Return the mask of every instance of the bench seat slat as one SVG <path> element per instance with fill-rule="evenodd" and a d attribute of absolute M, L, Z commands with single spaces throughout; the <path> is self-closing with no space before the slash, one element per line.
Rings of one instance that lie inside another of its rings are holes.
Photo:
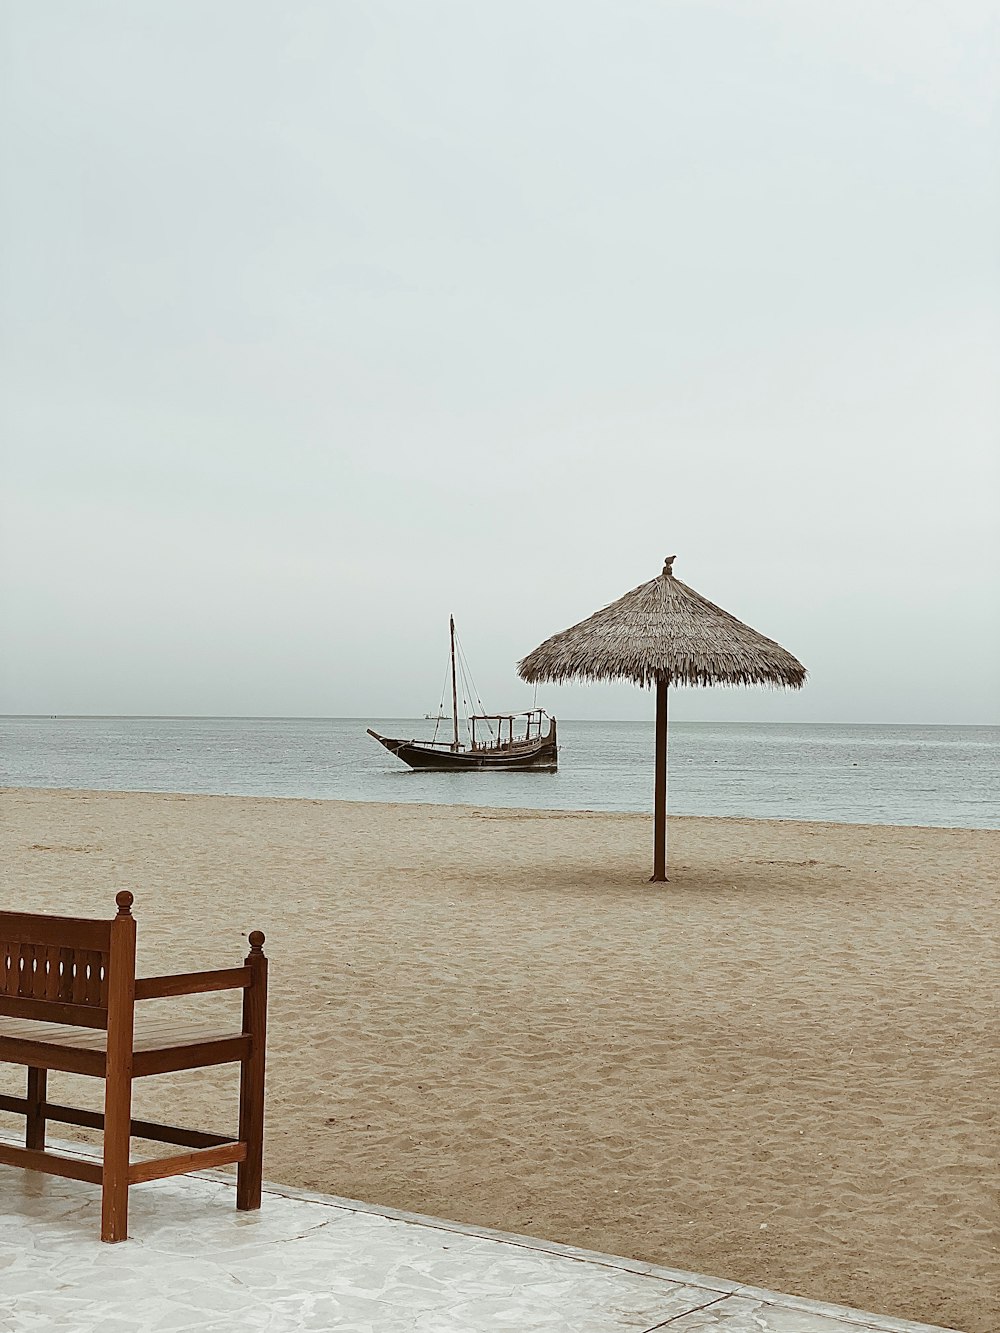
<path fill-rule="evenodd" d="M 218 1038 L 139 1051 L 133 1056 L 133 1078 L 139 1078 L 191 1068 L 201 1068 L 226 1063 L 241 1062 L 249 1058 L 251 1053 L 251 1039 L 248 1034 L 234 1037 Z"/>
<path fill-rule="evenodd" d="M 137 1024 L 133 1048 L 132 1077 L 138 1078 L 185 1069 L 242 1061 L 250 1057 L 251 1036 L 237 1032 L 222 1032 L 206 1023 L 178 1023 L 154 1019 L 146 1024 Z M 104 1077 L 106 1070 L 107 1032 L 100 1030 L 0 1018 L 0 1059 L 37 1067 Z"/>
<path fill-rule="evenodd" d="M 106 1052 L 102 1050 L 77 1049 L 39 1040 L 20 1037 L 9 1037 L 0 1032 L 0 1063 L 6 1061 L 37 1069 L 51 1069 L 104 1078 L 106 1071 Z"/>
<path fill-rule="evenodd" d="M 135 1034 L 132 1039 L 132 1050 L 162 1050 L 168 1046 L 194 1046 L 206 1041 L 237 1041 L 244 1034 L 238 1029 L 225 1029 L 209 1022 L 177 1022 L 169 1018 L 150 1018 L 136 1017 Z M 37 1022 L 31 1018 L 0 1018 L 0 1037 L 12 1037 L 19 1041 L 30 1041 L 77 1050 L 108 1050 L 108 1033 L 102 1028 L 73 1028 L 60 1022 Z"/>
<path fill-rule="evenodd" d="M 165 1019 L 145 1019 L 137 1017 L 134 1030 L 133 1051 L 137 1053 L 210 1042 L 240 1039 L 243 1034 L 239 1031 L 220 1029 L 215 1023 L 194 1021 L 181 1022 Z M 104 1029 L 86 1028 L 29 1020 L 0 1017 L 0 1037 L 58 1046 L 67 1049 L 105 1052 L 107 1047 L 107 1033 Z"/>

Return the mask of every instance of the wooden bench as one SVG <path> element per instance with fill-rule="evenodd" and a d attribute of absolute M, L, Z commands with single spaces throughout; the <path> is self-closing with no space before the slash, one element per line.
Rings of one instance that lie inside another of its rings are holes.
<path fill-rule="evenodd" d="M 26 1116 L 25 1148 L 0 1142 L 0 1162 L 102 1185 L 102 1241 L 116 1242 L 127 1238 L 128 1189 L 131 1184 L 237 1162 L 236 1207 L 244 1211 L 261 1207 L 266 1021 L 267 960 L 262 951 L 265 936 L 257 930 L 249 934 L 250 951 L 242 967 L 140 979 L 135 976 L 136 924 L 131 914 L 133 895 L 125 890 L 117 895 L 118 914 L 110 921 L 1 911 L 0 916 L 0 1061 L 27 1066 L 27 1097 L 0 1096 L 0 1109 Z M 240 1063 L 239 1127 L 237 1138 L 132 1119 L 132 1080 L 146 1076 L 231 1062 Z M 203 1023 L 144 1022 L 133 1013 L 136 1001 L 228 990 L 243 990 L 242 1023 L 227 1030 Z M 106 1080 L 103 1115 L 47 1101 L 47 1070 L 69 1071 Z M 103 1162 L 62 1155 L 44 1149 L 47 1120 L 103 1129 Z M 136 1162 L 130 1161 L 130 1136 L 185 1146 L 183 1154 Z"/>

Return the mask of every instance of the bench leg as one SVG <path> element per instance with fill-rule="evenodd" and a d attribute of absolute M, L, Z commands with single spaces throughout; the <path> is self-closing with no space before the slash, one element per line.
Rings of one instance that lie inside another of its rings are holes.
<path fill-rule="evenodd" d="M 131 1116 L 131 1072 L 109 1068 L 106 1079 L 105 1094 L 105 1116 L 103 1144 L 102 1217 L 101 1240 L 108 1242 L 117 1242 L 127 1239 Z"/>
<path fill-rule="evenodd" d="M 262 951 L 264 935 L 256 930 L 249 934 L 250 952 L 244 961 L 252 972 L 252 982 L 244 991 L 243 1010 L 243 1031 L 250 1036 L 250 1055 L 241 1064 L 239 1116 L 239 1140 L 247 1144 L 247 1157 L 237 1168 L 237 1209 L 247 1211 L 261 1207 L 263 1159 L 267 986 L 268 962 Z"/>
<path fill-rule="evenodd" d="M 237 1208 L 241 1210 L 255 1210 L 261 1207 L 263 1159 L 264 1084 L 264 1056 L 255 1043 L 254 1054 L 241 1064 L 240 1091 L 239 1139 L 247 1144 L 247 1157 L 237 1167 Z"/>
<path fill-rule="evenodd" d="M 29 1149 L 45 1150 L 46 1122 L 43 1110 L 46 1099 L 47 1069 L 29 1067 L 27 1073 L 27 1102 L 25 1146 Z"/>

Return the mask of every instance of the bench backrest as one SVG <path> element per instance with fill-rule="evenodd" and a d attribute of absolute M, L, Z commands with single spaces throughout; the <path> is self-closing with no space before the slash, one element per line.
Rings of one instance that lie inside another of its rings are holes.
<path fill-rule="evenodd" d="M 0 916 L 0 1015 L 97 1028 L 108 1027 L 109 982 L 112 966 L 113 921 L 1 911 Z M 134 978 L 134 951 L 131 970 Z"/>

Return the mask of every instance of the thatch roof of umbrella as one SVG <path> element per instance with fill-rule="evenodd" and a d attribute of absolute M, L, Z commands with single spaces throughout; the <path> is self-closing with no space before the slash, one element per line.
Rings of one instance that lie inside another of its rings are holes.
<path fill-rule="evenodd" d="M 796 688 L 804 683 L 807 671 L 793 655 L 674 577 L 672 567 L 676 557 L 669 556 L 659 577 L 640 585 L 585 620 L 547 639 L 518 664 L 518 674 L 529 683 L 624 679 L 656 688 L 656 771 L 654 795 L 654 881 L 666 880 L 666 801 L 667 701 L 669 685 L 765 685 Z"/>
<path fill-rule="evenodd" d="M 663 682 L 676 685 L 761 685 L 801 687 L 807 671 L 792 654 L 689 587 L 672 574 L 673 555 L 666 560 L 662 574 L 636 588 L 574 626 L 550 637 L 519 663 L 518 674 L 529 683 L 627 679 L 644 687 Z"/>

